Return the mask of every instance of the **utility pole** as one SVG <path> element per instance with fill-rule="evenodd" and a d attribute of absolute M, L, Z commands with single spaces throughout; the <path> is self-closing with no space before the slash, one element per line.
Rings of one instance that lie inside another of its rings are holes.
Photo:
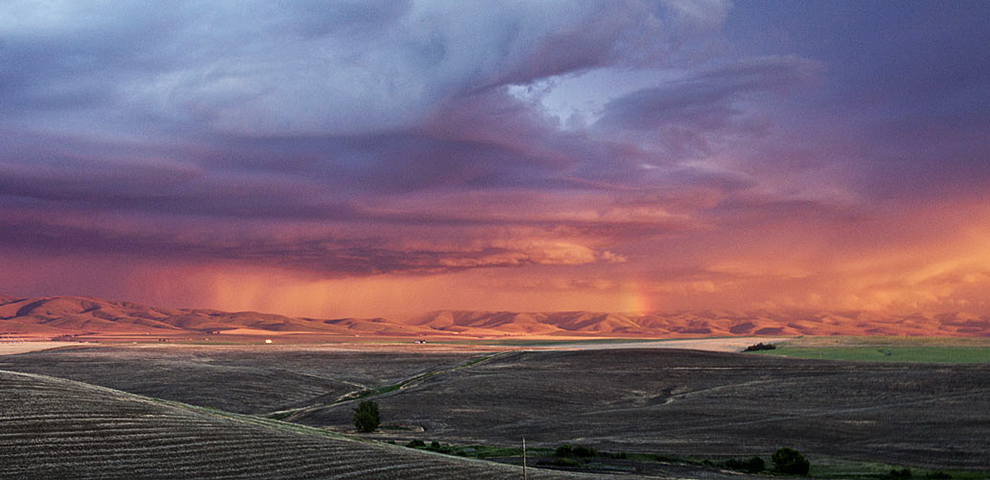
<path fill-rule="evenodd" d="M 526 446 L 525 438 L 523 436 L 522 443 L 523 466 L 523 468 L 524 480 L 528 480 L 527 469 Z"/>

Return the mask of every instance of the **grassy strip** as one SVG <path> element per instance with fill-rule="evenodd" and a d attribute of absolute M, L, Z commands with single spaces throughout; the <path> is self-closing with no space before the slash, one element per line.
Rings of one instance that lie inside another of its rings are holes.
<path fill-rule="evenodd" d="M 990 348 L 980 347 L 906 346 L 856 346 L 846 347 L 842 346 L 817 348 L 813 347 L 790 347 L 785 345 L 772 350 L 753 352 L 762 355 L 810 359 L 861 361 L 940 363 L 964 364 L 985 363 L 990 363 Z"/>
<path fill-rule="evenodd" d="M 921 337 L 899 336 L 797 336 L 777 346 L 818 348 L 839 347 L 984 347 L 990 347 L 990 337 Z"/>
<path fill-rule="evenodd" d="M 734 470 L 732 464 L 752 457 L 731 459 L 726 457 L 712 458 L 640 453 L 608 452 L 585 449 L 585 455 L 570 453 L 561 455 L 561 447 L 529 447 L 527 453 L 529 466 L 549 468 L 564 468 L 570 470 L 591 472 L 614 471 L 637 472 L 637 464 L 671 464 L 722 470 Z M 814 456 L 808 477 L 835 480 L 862 479 L 891 480 L 946 480 L 950 479 L 969 480 L 990 479 L 990 472 L 980 471 L 929 469 L 882 463 L 868 462 L 829 457 Z M 518 447 L 499 447 L 479 444 L 463 445 L 444 444 L 434 441 L 428 444 L 419 440 L 413 440 L 404 446 L 408 448 L 462 457 L 499 461 L 503 463 L 522 465 L 522 449 Z M 766 463 L 766 469 L 758 473 L 762 475 L 776 475 L 769 454 L 758 457 Z M 579 453 L 580 447 L 563 446 L 572 452 Z M 746 471 L 737 466 L 735 470 L 741 473 L 755 473 Z"/>
<path fill-rule="evenodd" d="M 884 463 L 860 461 L 840 458 L 826 457 L 814 457 L 808 477 L 840 480 L 855 479 L 874 479 L 889 480 L 909 478 L 918 480 L 922 479 L 935 480 L 943 479 L 970 480 L 990 479 L 990 472 L 948 469 L 934 469 L 913 467 Z M 904 476 L 905 471 L 910 473 L 910 477 Z"/>
<path fill-rule="evenodd" d="M 429 444 L 421 441 L 414 440 L 405 445 L 406 447 L 415 449 L 428 451 L 463 457 L 483 459 L 487 459 L 513 457 L 522 457 L 522 447 L 499 447 L 479 444 L 461 445 L 442 444 L 435 441 Z M 528 454 L 533 457 L 552 455 L 554 451 L 554 448 L 544 447 L 527 448 Z"/>

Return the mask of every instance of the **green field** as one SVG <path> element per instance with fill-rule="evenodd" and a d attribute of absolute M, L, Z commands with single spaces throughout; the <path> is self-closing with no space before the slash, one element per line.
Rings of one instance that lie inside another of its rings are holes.
<path fill-rule="evenodd" d="M 905 467 L 910 470 L 911 476 L 906 478 L 927 479 L 950 478 L 956 480 L 981 480 L 990 478 L 990 473 L 983 471 L 948 469 L 930 469 L 885 463 L 864 461 L 824 456 L 816 456 L 808 459 L 812 462 L 809 477 L 840 480 L 845 479 L 879 479 L 894 480 L 893 471 L 899 471 L 904 472 Z"/>
<path fill-rule="evenodd" d="M 780 356 L 797 358 L 837 360 L 866 361 L 941 363 L 990 363 L 990 348 L 986 347 L 907 346 L 835 346 L 813 347 L 791 347 L 784 345 L 774 350 L 754 352 L 763 355 Z"/>

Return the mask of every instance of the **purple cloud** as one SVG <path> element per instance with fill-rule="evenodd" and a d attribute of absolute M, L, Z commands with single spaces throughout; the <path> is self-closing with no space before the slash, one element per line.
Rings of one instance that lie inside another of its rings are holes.
<path fill-rule="evenodd" d="M 719 244 L 729 257 L 750 259 L 760 246 L 725 246 L 721 238 L 736 239 L 764 228 L 785 230 L 783 219 L 798 216 L 816 225 L 790 233 L 797 244 L 820 231 L 878 227 L 875 218 L 908 218 L 902 207 L 973 205 L 990 180 L 989 77 L 982 3 L 884 5 L 696 1 L 524 2 L 509 5 L 399 1 L 173 3 L 169 7 L 122 1 L 110 8 L 73 2 L 15 3 L 0 7 L 0 246 L 8 250 L 121 255 L 170 261 L 223 262 L 308 271 L 327 277 L 409 271 L 420 275 L 490 267 L 607 269 L 622 263 L 623 274 L 661 277 L 650 264 L 660 251 L 699 281 L 723 279 L 691 245 Z M 843 257 L 816 244 L 822 259 Z"/>

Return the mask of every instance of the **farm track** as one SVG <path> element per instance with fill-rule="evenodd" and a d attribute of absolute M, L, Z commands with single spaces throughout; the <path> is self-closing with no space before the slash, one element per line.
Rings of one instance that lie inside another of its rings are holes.
<path fill-rule="evenodd" d="M 166 402 L 53 377 L 0 371 L 0 469 L 0 478 L 135 478 L 164 479 L 183 478 L 290 479 L 328 478 L 341 479 L 460 479 L 464 478 L 511 479 L 521 478 L 520 468 L 486 462 L 461 459 L 368 442 L 335 438 L 320 430 L 263 419 Z M 603 478 L 562 472 L 530 470 L 530 479 Z"/>
<path fill-rule="evenodd" d="M 499 352 L 483 355 L 479 358 L 475 358 L 454 366 L 425 372 L 407 378 L 393 384 L 372 388 L 364 388 L 341 395 L 332 402 L 314 403 L 304 407 L 267 413 L 266 416 L 288 415 L 283 419 L 289 423 L 310 412 L 354 400 L 371 398 L 397 391 L 401 391 L 420 384 L 425 380 L 442 375 L 456 372 L 463 369 L 487 363 L 499 358 L 518 354 L 518 352 Z"/>

